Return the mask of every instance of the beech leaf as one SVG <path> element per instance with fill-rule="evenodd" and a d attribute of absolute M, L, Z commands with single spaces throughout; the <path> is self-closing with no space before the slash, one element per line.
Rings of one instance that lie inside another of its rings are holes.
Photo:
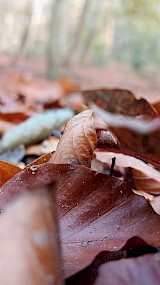
<path fill-rule="evenodd" d="M 7 181 L 14 176 L 14 175 L 22 170 L 21 168 L 17 166 L 7 162 L 0 160 L 0 186 L 1 186 Z"/>
<path fill-rule="evenodd" d="M 90 102 L 93 102 L 98 106 L 108 112 L 110 112 L 114 114 L 120 114 L 130 116 L 149 115 L 147 116 L 155 117 L 156 113 L 150 104 L 146 100 L 142 98 L 138 99 L 135 98 L 134 94 L 130 91 L 123 89 L 95 89 L 91 90 L 83 90 L 82 93 L 83 94 L 85 99 L 86 99 Z"/>
<path fill-rule="evenodd" d="M 132 177 L 137 190 L 146 191 L 144 192 L 155 194 L 159 194 L 160 192 L 160 172 L 154 168 L 150 165 L 148 165 L 144 162 L 139 159 L 126 155 L 119 153 L 114 153 L 112 148 L 112 152 L 111 152 L 104 150 L 97 150 L 94 152 L 95 156 L 96 159 L 106 164 L 108 164 L 108 167 L 110 167 L 112 162 L 112 158 L 116 156 L 115 169 L 118 171 L 122 172 L 123 175 L 125 171 L 125 168 L 131 168 L 132 173 Z"/>
<path fill-rule="evenodd" d="M 57 201 L 60 225 L 61 239 L 65 276 L 70 276 L 86 267 L 95 257 L 99 253 L 103 250 L 113 251 L 118 250 L 125 244 L 128 239 L 134 236 L 138 236 L 143 239 L 152 246 L 156 247 L 160 247 L 159 232 L 160 234 L 160 216 L 155 213 L 148 202 L 142 197 L 134 194 L 130 186 L 122 181 L 113 177 L 111 177 L 105 174 L 97 173 L 84 166 L 61 165 L 50 163 L 46 163 L 40 165 L 32 166 L 25 169 L 16 175 L 1 187 L 1 191 L 0 208 L 5 209 L 6 205 L 16 196 L 23 191 L 24 187 L 32 192 L 34 188 L 41 187 L 47 183 L 57 182 Z"/>
<path fill-rule="evenodd" d="M 121 149 L 120 151 L 124 150 L 128 150 L 128 154 L 135 155 L 137 158 L 137 154 L 142 159 L 153 164 L 159 169 L 160 167 L 160 143 L 159 145 L 160 137 L 160 119 L 158 118 L 150 120 L 138 119 L 132 118 L 132 117 L 113 115 L 104 111 L 95 105 L 91 104 L 93 109 L 104 121 L 104 122 L 108 124 L 109 128 L 113 133 L 117 137 L 119 145 Z"/>
<path fill-rule="evenodd" d="M 73 117 L 67 124 L 65 128 L 64 133 L 61 138 L 58 145 L 56 150 L 52 157 L 51 156 L 50 162 L 53 162 L 57 164 L 62 164 L 66 163 L 75 164 L 81 164 L 90 167 L 92 156 L 93 158 L 93 152 L 96 146 L 97 142 L 97 138 L 95 129 L 93 123 L 93 113 L 91 110 L 87 110 Z"/>
<path fill-rule="evenodd" d="M 112 260 L 111 264 L 114 264 L 117 272 L 117 269 L 118 265 L 116 266 L 116 262 L 113 261 L 119 260 L 120 265 L 124 260 L 126 267 L 129 263 L 130 265 L 130 259 L 131 257 L 136 257 L 144 254 L 151 253 L 156 253 L 157 249 L 148 245 L 141 239 L 137 237 L 132 237 L 134 238 L 129 239 L 125 245 L 124 246 L 124 247 L 117 251 L 103 251 L 99 253 L 89 265 L 84 269 L 72 276 L 66 280 L 66 285 L 72 285 L 74 284 L 79 285 L 83 284 L 84 285 L 94 285 L 92 284 L 103 285 L 101 284 L 107 285 L 106 280 L 114 280 L 115 274 L 111 272 L 107 271 L 107 275 L 104 271 L 103 273 L 103 268 L 107 268 L 108 262 L 109 264 Z M 126 277 L 130 280 L 127 281 L 132 281 L 132 276 L 130 275 Z M 122 272 L 116 276 L 121 276 Z M 138 279 L 136 284 L 140 284 L 139 283 Z M 134 258 L 135 262 L 138 261 Z M 121 281 L 120 283 L 117 284 L 121 284 Z M 127 283 L 130 284 L 130 282 Z M 122 269 L 123 271 L 123 266 Z"/>

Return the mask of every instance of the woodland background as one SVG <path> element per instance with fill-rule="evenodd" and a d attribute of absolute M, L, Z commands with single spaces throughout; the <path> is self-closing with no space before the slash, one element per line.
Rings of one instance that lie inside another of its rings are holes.
<path fill-rule="evenodd" d="M 0 284 L 15 285 L 28 284 L 32 285 L 49 284 L 60 284 L 62 279 L 69 285 L 129 285 L 160 285 L 160 143 L 160 83 L 159 79 L 160 53 L 160 0 L 51 0 L 0 0 L 0 7 L 0 226 Z M 61 248 L 61 255 L 59 249 L 59 243 Z"/>
<path fill-rule="evenodd" d="M 104 85 L 110 87 L 118 86 L 133 89 L 137 95 L 142 95 L 150 96 L 152 90 L 152 96 L 151 100 L 156 101 L 160 90 L 160 83 L 158 82 L 160 61 L 160 37 L 159 33 L 160 15 L 160 4 L 158 0 L 136 0 L 132 1 L 122 0 L 115 0 L 111 1 L 101 0 L 29 0 L 22 1 L 18 0 L 1 0 L 0 5 L 0 68 L 3 73 L 5 67 L 8 73 L 10 70 L 23 70 L 27 77 L 33 74 L 46 76 L 53 79 L 57 79 L 61 74 L 68 74 L 85 86 L 100 86 Z"/>

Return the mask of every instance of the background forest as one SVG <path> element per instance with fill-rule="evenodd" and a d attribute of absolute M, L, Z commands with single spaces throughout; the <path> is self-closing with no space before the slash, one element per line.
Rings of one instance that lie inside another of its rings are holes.
<path fill-rule="evenodd" d="M 157 0 L 136 0 L 132 1 L 122 0 L 115 0 L 111 1 L 101 0 L 23 0 L 1 0 L 0 9 L 0 39 L 1 41 L 0 52 L 9 55 L 14 63 L 23 58 L 28 59 L 42 58 L 46 61 L 48 68 L 47 74 L 51 77 L 56 77 L 62 68 L 70 68 L 74 65 L 83 66 L 89 65 L 100 66 L 105 66 L 112 62 L 117 62 L 121 64 L 129 66 L 142 72 L 147 75 L 151 75 L 159 68 L 160 62 L 160 33 L 159 29 L 160 19 L 160 2 Z"/>

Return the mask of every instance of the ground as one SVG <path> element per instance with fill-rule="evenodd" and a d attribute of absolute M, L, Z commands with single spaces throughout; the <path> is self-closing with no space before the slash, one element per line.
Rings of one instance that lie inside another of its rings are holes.
<path fill-rule="evenodd" d="M 152 103 L 160 101 L 160 86 L 159 75 L 157 72 L 151 74 L 147 77 L 127 67 L 118 64 L 113 63 L 104 68 L 92 67 L 78 67 L 72 66 L 72 70 L 68 72 L 74 80 L 79 83 L 81 87 L 88 88 L 100 87 L 117 88 L 126 88 L 130 90 L 138 97 L 143 97 Z M 10 60 L 8 56 L 0 55 L 0 80 L 5 73 L 17 73 L 24 74 L 28 76 L 36 75 L 37 76 L 44 76 L 46 68 L 46 65 L 43 59 L 31 60 L 22 60 L 15 66 L 10 66 Z"/>

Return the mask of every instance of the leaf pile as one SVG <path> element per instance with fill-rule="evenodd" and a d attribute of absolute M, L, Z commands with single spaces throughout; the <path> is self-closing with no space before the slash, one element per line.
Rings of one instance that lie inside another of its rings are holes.
<path fill-rule="evenodd" d="M 30 102 L 34 108 L 28 112 L 24 112 L 25 116 L 15 115 L 22 120 L 12 122 L 13 126 L 3 133 L 0 143 L 2 160 L 0 162 L 0 208 L 2 213 L 0 217 L 1 229 L 0 249 L 2 248 L 2 261 L 0 265 L 0 280 L 2 284 L 21 284 L 25 281 L 32 285 L 45 284 L 60 284 L 63 278 L 67 285 L 80 284 L 93 285 L 124 284 L 160 284 L 159 268 L 160 264 L 160 238 L 160 148 L 159 144 L 160 132 L 160 120 L 157 105 L 153 106 L 144 99 L 137 99 L 130 91 L 117 89 L 84 90 L 79 93 L 73 93 L 79 88 L 66 78 L 62 78 L 59 84 L 59 90 L 63 91 L 56 101 L 61 107 L 58 111 L 54 100 L 54 93 L 49 97 L 45 96 L 45 89 L 53 87 L 53 83 L 41 82 L 42 93 L 37 89 L 36 80 L 32 83 L 21 78 L 12 78 L 11 88 L 20 92 L 19 97 L 20 104 L 28 104 L 30 93 L 36 94 Z M 17 104 L 15 100 L 7 99 L 11 91 L 5 89 L 7 95 L 3 97 L 3 114 L 9 114 L 9 105 Z M 17 166 L 7 162 L 21 151 L 17 161 Z M 36 114 L 38 110 L 35 104 L 40 105 L 42 114 Z M 4 115 L 2 122 L 9 122 L 9 116 Z M 75 112 L 90 108 L 94 110 L 88 109 L 74 116 Z M 7 136 L 7 147 L 2 147 Z M 40 128 L 42 135 L 35 137 Z M 55 115 L 48 118 L 49 111 Z M 9 269 L 10 275 L 3 274 Z M 59 251 L 58 232 L 61 249 Z M 52 108 L 46 111 L 46 106 Z M 43 116 L 42 123 L 39 117 Z M 65 117 L 61 121 L 61 115 Z M 31 122 L 28 128 L 27 123 Z"/>

